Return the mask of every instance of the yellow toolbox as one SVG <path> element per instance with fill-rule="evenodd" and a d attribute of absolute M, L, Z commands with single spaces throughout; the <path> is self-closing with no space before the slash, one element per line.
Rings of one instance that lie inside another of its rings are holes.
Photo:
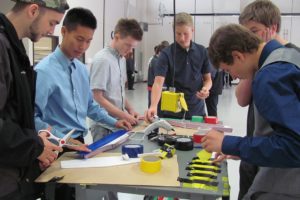
<path fill-rule="evenodd" d="M 184 96 L 184 93 L 179 93 L 168 91 L 164 91 L 163 93 L 162 91 L 161 104 L 161 110 L 164 111 L 168 111 L 176 113 L 181 112 L 181 111 L 183 108 L 186 112 L 188 109 Z"/>

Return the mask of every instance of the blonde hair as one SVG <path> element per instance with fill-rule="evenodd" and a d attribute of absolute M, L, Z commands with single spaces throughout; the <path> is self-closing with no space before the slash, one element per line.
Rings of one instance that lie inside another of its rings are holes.
<path fill-rule="evenodd" d="M 176 18 L 175 23 L 176 26 L 180 26 L 184 25 L 188 26 L 193 27 L 193 20 L 191 15 L 187 13 L 183 12 L 176 14 Z M 173 26 L 174 28 L 174 23 Z"/>

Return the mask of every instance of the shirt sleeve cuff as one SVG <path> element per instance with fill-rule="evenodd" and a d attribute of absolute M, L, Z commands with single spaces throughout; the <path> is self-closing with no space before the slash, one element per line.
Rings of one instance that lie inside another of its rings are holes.
<path fill-rule="evenodd" d="M 224 154 L 229 155 L 240 156 L 240 150 L 239 145 L 242 139 L 241 137 L 233 136 L 225 136 L 223 140 L 222 147 L 222 151 Z"/>
<path fill-rule="evenodd" d="M 107 120 L 106 118 L 106 123 L 114 127 L 115 127 L 117 120 L 114 118 L 110 116 L 108 116 Z"/>

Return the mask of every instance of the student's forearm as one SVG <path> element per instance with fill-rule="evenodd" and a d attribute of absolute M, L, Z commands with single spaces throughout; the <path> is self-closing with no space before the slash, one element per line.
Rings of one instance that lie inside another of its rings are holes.
<path fill-rule="evenodd" d="M 127 99 L 125 99 L 125 108 L 129 114 L 130 113 L 134 111 L 134 110 L 130 103 L 129 103 Z"/>
<path fill-rule="evenodd" d="M 154 83 L 151 90 L 151 107 L 157 107 L 158 104 L 161 97 L 162 87 L 163 86 L 158 85 L 160 84 Z"/>
<path fill-rule="evenodd" d="M 207 74 L 203 74 L 203 87 L 199 90 L 203 90 L 208 91 L 211 89 L 212 85 L 212 81 L 211 74 L 209 73 L 205 73 Z"/>
<path fill-rule="evenodd" d="M 212 86 L 212 80 L 210 79 L 206 80 L 205 79 L 203 83 L 203 87 L 204 87 L 208 90 L 210 90 Z"/>
<path fill-rule="evenodd" d="M 222 145 L 222 152 L 225 154 L 239 156 L 243 160 L 248 162 L 259 166 L 287 168 L 292 167 L 300 167 L 300 156 L 298 150 L 300 146 L 300 142 L 296 141 L 291 137 L 281 137 L 284 135 L 280 134 L 280 135 L 276 133 L 268 137 L 245 137 L 229 136 L 225 136 Z"/>
<path fill-rule="evenodd" d="M 110 115 L 117 118 L 122 118 L 123 116 L 123 111 L 121 110 L 111 103 L 106 99 L 103 97 L 98 97 L 94 96 L 95 101 L 103 107 L 109 114 Z"/>

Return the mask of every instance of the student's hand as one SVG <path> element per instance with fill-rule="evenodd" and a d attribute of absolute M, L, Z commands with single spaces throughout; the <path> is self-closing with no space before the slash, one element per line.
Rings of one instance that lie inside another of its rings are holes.
<path fill-rule="evenodd" d="M 204 86 L 201 90 L 196 93 L 196 97 L 203 100 L 207 98 L 209 95 L 209 90 L 205 87 Z"/>
<path fill-rule="evenodd" d="M 222 153 L 216 153 L 216 155 L 213 161 L 211 162 L 215 163 L 219 163 L 224 161 L 225 160 L 229 159 L 236 160 L 240 160 L 240 158 L 238 156 L 226 155 Z"/>
<path fill-rule="evenodd" d="M 137 112 L 133 110 L 129 110 L 129 114 L 134 117 L 137 121 L 138 123 L 139 116 L 140 118 L 139 113 L 137 113 Z"/>
<path fill-rule="evenodd" d="M 267 42 L 273 39 L 272 36 L 272 30 L 270 28 L 266 28 L 265 31 L 263 31 L 261 35 L 261 39 L 265 42 Z"/>
<path fill-rule="evenodd" d="M 206 151 L 210 152 L 214 152 L 221 153 L 222 145 L 224 137 L 224 134 L 221 132 L 217 131 L 213 129 L 212 129 L 202 138 L 202 142 L 201 145 Z"/>
<path fill-rule="evenodd" d="M 57 160 L 57 153 L 55 152 L 62 152 L 63 150 L 62 148 L 50 142 L 47 137 L 47 133 L 43 132 L 39 134 L 39 138 L 40 136 L 44 144 L 44 149 L 42 153 L 41 153 L 37 159 L 43 163 L 43 165 L 48 167 L 51 163 L 55 161 L 56 158 Z"/>
<path fill-rule="evenodd" d="M 40 161 L 39 162 L 39 167 L 41 171 L 45 171 L 50 165 L 51 164 L 46 164 Z"/>
<path fill-rule="evenodd" d="M 131 125 L 128 121 L 124 120 L 118 120 L 115 125 L 115 127 L 120 128 L 127 130 L 132 130 L 132 126 Z"/>
<path fill-rule="evenodd" d="M 138 118 L 136 118 L 135 114 L 134 116 L 135 112 L 131 113 L 133 114 L 129 113 L 125 113 L 124 115 L 125 116 L 121 118 L 127 121 L 132 125 L 137 125 L 138 123 Z M 136 114 L 138 115 L 137 112 Z"/>
<path fill-rule="evenodd" d="M 79 140 L 76 140 L 72 138 L 71 137 L 68 141 L 68 144 L 72 144 L 70 145 L 65 146 L 69 149 L 71 149 L 77 151 L 91 152 L 91 150 L 86 147 L 89 145 L 81 143 Z"/>
<path fill-rule="evenodd" d="M 144 117 L 146 122 L 150 123 L 151 122 L 153 121 L 154 116 L 158 115 L 157 114 L 157 108 L 156 108 L 152 106 L 150 106 L 150 107 L 145 113 L 145 117 Z"/>

